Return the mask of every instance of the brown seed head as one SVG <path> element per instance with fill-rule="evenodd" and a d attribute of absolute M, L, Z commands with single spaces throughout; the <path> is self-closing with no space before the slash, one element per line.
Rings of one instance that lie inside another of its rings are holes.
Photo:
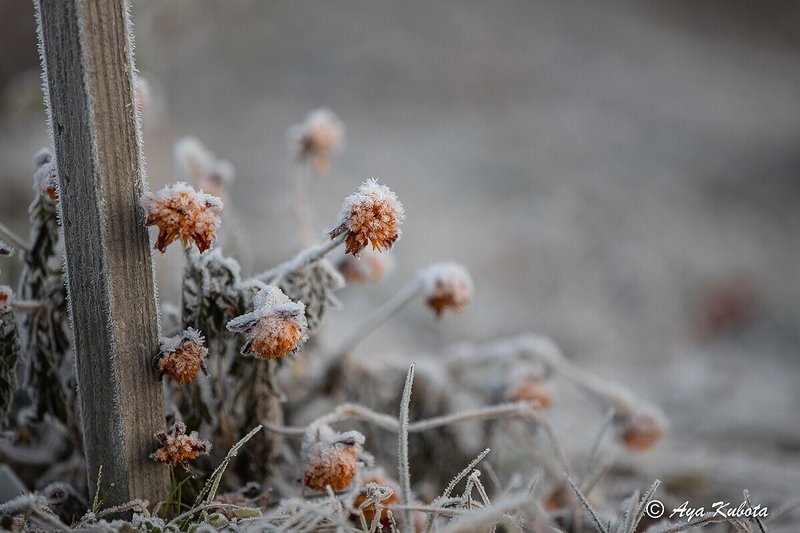
<path fill-rule="evenodd" d="M 52 152 L 49 148 L 42 148 L 34 156 L 35 169 L 33 177 L 34 185 L 34 189 L 37 193 L 47 197 L 51 200 L 57 201 L 57 171 Z"/>
<path fill-rule="evenodd" d="M 443 263 L 430 266 L 422 272 L 424 295 L 427 303 L 439 317 L 446 308 L 456 312 L 462 311 L 472 301 L 474 286 L 469 272 L 461 265 L 454 263 Z"/>
<path fill-rule="evenodd" d="M 364 182 L 360 187 L 357 192 L 345 199 L 338 217 L 336 227 L 329 231 L 329 237 L 334 238 L 342 234 L 346 234 L 346 252 L 357 256 L 370 243 L 373 249 L 379 251 L 384 249 L 389 250 L 401 235 L 400 225 L 405 216 L 403 207 L 395 193 L 385 186 L 379 185 L 374 178 Z"/>
<path fill-rule="evenodd" d="M 390 254 L 379 253 L 369 248 L 365 248 L 358 257 L 348 254 L 344 254 L 336 263 L 337 268 L 344 278 L 347 284 L 352 285 L 370 282 L 377 282 L 382 280 L 390 274 L 394 267 L 394 261 Z"/>
<path fill-rule="evenodd" d="M 176 422 L 170 432 L 159 432 L 155 436 L 163 446 L 150 455 L 153 460 L 172 464 L 185 463 L 209 452 L 212 446 L 208 441 L 200 439 L 198 434 L 195 430 L 186 436 L 186 427 L 184 423 L 180 422 Z"/>
<path fill-rule="evenodd" d="M 325 425 L 323 428 L 312 428 L 306 436 L 301 453 L 303 460 L 302 466 L 303 470 L 302 477 L 304 485 L 314 490 L 325 491 L 328 485 L 335 491 L 343 490 L 349 487 L 358 470 L 364 441 L 364 436 L 355 431 L 336 433 Z"/>
<path fill-rule="evenodd" d="M 192 328 L 187 328 L 181 335 L 162 340 L 160 353 L 157 360 L 157 366 L 160 371 L 169 375 L 172 380 L 179 384 L 185 384 L 191 382 L 200 371 L 207 374 L 205 361 L 208 351 L 204 346 L 204 339 L 200 332 Z"/>
<path fill-rule="evenodd" d="M 0 285 L 0 311 L 5 310 L 9 308 L 14 297 L 14 294 L 10 286 L 6 285 Z"/>
<path fill-rule="evenodd" d="M 385 492 L 392 491 L 389 495 L 381 500 L 380 516 L 379 521 L 383 528 L 388 531 L 390 527 L 390 521 L 388 516 L 387 507 L 401 503 L 399 497 L 400 490 L 399 485 L 395 480 L 386 475 L 381 468 L 366 473 L 363 478 L 366 489 L 359 494 L 354 501 L 353 508 L 362 512 L 366 520 L 367 524 L 371 524 L 375 517 L 377 510 L 375 503 L 371 501 L 367 503 L 372 498 L 370 492 L 375 493 L 369 489 L 378 489 L 377 485 Z M 357 514 L 352 514 L 350 518 L 352 522 L 361 522 Z"/>
<path fill-rule="evenodd" d="M 223 206 L 219 198 L 196 190 L 184 182 L 178 182 L 154 194 L 150 193 L 145 194 L 143 202 L 148 215 L 146 224 L 158 226 L 159 233 L 155 248 L 164 253 L 168 245 L 179 238 L 187 249 L 194 242 L 201 254 L 210 248 L 212 242 L 216 237 L 216 230 L 220 223 L 220 216 Z"/>
<path fill-rule="evenodd" d="M 344 140 L 344 128 L 341 122 L 329 109 L 318 109 L 313 111 L 308 115 L 303 123 L 294 125 L 290 130 L 290 137 L 295 146 L 295 150 L 299 158 L 310 161 L 315 172 L 320 176 L 330 171 L 330 163 L 329 159 L 331 154 L 341 148 Z"/>
<path fill-rule="evenodd" d="M 506 396 L 508 401 L 517 402 L 528 402 L 540 409 L 546 409 L 552 405 L 554 396 L 551 386 L 544 380 L 537 377 L 527 376 L 511 384 L 506 391 Z"/>
<path fill-rule="evenodd" d="M 659 443 L 666 431 L 667 423 L 663 415 L 654 410 L 640 410 L 624 415 L 616 420 L 617 428 L 617 438 L 622 445 L 631 452 L 641 452 L 649 450 Z"/>
<path fill-rule="evenodd" d="M 241 351 L 245 354 L 251 354 L 269 360 L 278 359 L 290 354 L 296 353 L 307 339 L 307 324 L 304 304 L 292 301 L 276 286 L 267 286 L 258 293 L 254 300 L 254 311 L 238 317 L 228 322 L 227 329 L 245 333 L 247 341 Z"/>

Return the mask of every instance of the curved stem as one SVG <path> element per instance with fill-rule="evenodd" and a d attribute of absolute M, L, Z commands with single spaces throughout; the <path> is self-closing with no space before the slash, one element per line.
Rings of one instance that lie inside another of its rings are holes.
<path fill-rule="evenodd" d="M 13 231 L 1 222 L 0 223 L 0 234 L 4 235 L 6 239 L 10 241 L 16 246 L 22 250 L 28 250 L 28 243 Z"/>
<path fill-rule="evenodd" d="M 301 251 L 297 255 L 273 268 L 265 271 L 242 282 L 241 286 L 246 287 L 250 286 L 257 282 L 265 283 L 273 285 L 279 285 L 288 276 L 320 260 L 345 241 L 347 234 L 345 233 L 336 237 L 321 244 L 313 246 Z"/>

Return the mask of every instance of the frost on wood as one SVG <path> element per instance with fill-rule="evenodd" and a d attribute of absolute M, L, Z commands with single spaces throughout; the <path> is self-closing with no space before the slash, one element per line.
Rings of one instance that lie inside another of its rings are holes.
<path fill-rule="evenodd" d="M 294 302 L 276 286 L 266 286 L 257 293 L 253 302 L 254 310 L 231 320 L 227 325 L 228 330 L 245 333 L 247 341 L 241 349 L 242 354 L 255 355 L 264 359 L 277 359 L 298 352 L 308 337 L 304 303 Z"/>
<path fill-rule="evenodd" d="M 364 182 L 355 193 L 345 199 L 343 203 L 335 225 L 329 232 L 330 237 L 334 238 L 340 235 L 346 235 L 346 252 L 357 256 L 370 243 L 375 250 L 389 250 L 401 236 L 400 226 L 405 217 L 404 209 L 394 192 L 386 186 L 378 184 L 377 179 L 373 178 Z"/>

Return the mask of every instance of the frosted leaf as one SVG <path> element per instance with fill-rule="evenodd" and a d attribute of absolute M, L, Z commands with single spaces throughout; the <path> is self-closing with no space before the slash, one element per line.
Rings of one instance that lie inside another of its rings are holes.
<path fill-rule="evenodd" d="M 424 295 L 428 305 L 439 315 L 446 309 L 450 309 L 454 311 L 459 312 L 471 302 L 474 291 L 473 281 L 469 273 L 462 265 L 455 263 L 441 263 L 429 266 L 421 273 Z"/>
<path fill-rule="evenodd" d="M 304 302 L 305 306 L 305 314 L 310 335 L 316 333 L 324 322 L 328 309 L 338 309 L 341 305 L 334 293 L 345 286 L 344 277 L 324 258 L 303 269 L 295 272 L 285 278 L 280 287 L 292 300 Z"/>
<path fill-rule="evenodd" d="M 405 217 L 404 209 L 394 192 L 384 185 L 380 185 L 374 177 L 365 181 L 356 192 L 345 199 L 340 210 L 335 227 L 329 230 L 329 237 L 334 238 L 342 234 L 346 234 L 346 252 L 357 256 L 369 243 L 375 250 L 390 249 L 401 236 L 400 225 Z"/>
<path fill-rule="evenodd" d="M 196 254 L 187 262 L 184 272 L 182 291 L 182 311 L 184 327 L 191 327 L 203 331 L 213 339 L 226 329 L 226 323 L 244 311 L 245 305 L 244 296 L 239 289 L 240 280 L 240 265 L 235 259 L 224 256 L 219 248 L 201 255 Z"/>

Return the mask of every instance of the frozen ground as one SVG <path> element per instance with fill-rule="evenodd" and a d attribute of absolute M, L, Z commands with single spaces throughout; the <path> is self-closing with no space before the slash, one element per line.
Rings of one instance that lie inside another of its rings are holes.
<path fill-rule="evenodd" d="M 328 337 L 344 330 L 404 283 L 417 268 L 449 258 L 468 264 L 477 284 L 477 300 L 466 313 L 436 322 L 418 305 L 370 338 L 360 351 L 412 358 L 459 340 L 482 340 L 527 329 L 551 335 L 573 359 L 665 407 L 673 426 L 660 449 L 632 461 L 649 476 L 671 481 L 679 497 L 683 479 L 692 495 L 738 494 L 749 487 L 758 501 L 783 502 L 800 486 L 800 285 L 796 280 L 800 261 L 800 120 L 797 3 L 787 2 L 734 7 L 726 2 L 483 2 L 373 1 L 213 2 L 179 1 L 135 4 L 138 66 L 154 85 L 155 105 L 145 118 L 145 147 L 153 186 L 171 180 L 171 143 L 191 133 L 238 167 L 231 205 L 244 233 L 246 269 L 275 263 L 297 249 L 287 207 L 285 130 L 313 107 L 328 105 L 347 123 L 347 150 L 334 160 L 333 174 L 315 185 L 316 220 L 321 229 L 333 221 L 341 199 L 367 177 L 378 176 L 396 191 L 408 210 L 403 238 L 394 250 L 399 269 L 385 284 L 343 293 L 345 309 L 331 320 Z M 30 155 L 46 141 L 43 115 L 38 111 L 5 113 L 0 124 L 3 183 L 0 192 L 3 217 L 23 229 L 19 204 L 27 202 Z M 557 415 L 579 400 L 568 392 L 554 414 L 571 449 L 582 446 L 591 433 L 584 419 Z M 697 320 L 730 299 L 733 318 L 716 320 L 703 335 Z M 174 297 L 179 271 L 168 266 L 173 257 L 161 262 L 162 296 Z"/>

